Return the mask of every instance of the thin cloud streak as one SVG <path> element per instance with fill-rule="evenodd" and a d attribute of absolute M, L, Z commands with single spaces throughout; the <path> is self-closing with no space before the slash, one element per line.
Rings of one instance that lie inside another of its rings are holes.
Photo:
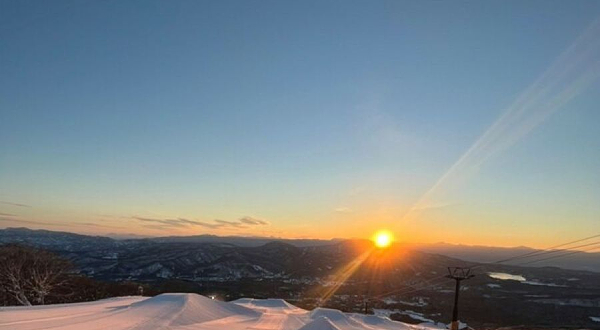
<path fill-rule="evenodd" d="M 213 221 L 216 222 L 218 224 L 223 226 L 224 227 L 228 227 L 244 228 L 243 224 L 239 222 L 228 221 L 224 220 L 216 219 Z"/>
<path fill-rule="evenodd" d="M 10 206 L 24 207 L 28 208 L 32 206 L 24 204 L 11 202 L 5 201 L 0 201 L 1 204 L 12 205 Z"/>
<path fill-rule="evenodd" d="M 57 226 L 62 225 L 58 223 L 44 222 L 29 220 L 18 219 L 11 217 L 0 217 L 0 222 L 10 222 L 26 224 L 40 225 L 53 226 Z"/>
<path fill-rule="evenodd" d="M 0 222 L 11 222 L 16 224 L 31 225 L 41 226 L 62 227 L 80 226 L 81 227 L 90 227 L 107 228 L 120 229 L 124 227 L 104 225 L 90 222 L 81 223 L 77 222 L 54 222 L 42 221 L 30 220 L 22 219 L 17 217 L 7 216 L 0 214 Z"/>
<path fill-rule="evenodd" d="M 242 223 L 252 225 L 267 225 L 271 224 L 267 221 L 262 219 L 260 219 L 247 216 L 242 218 L 241 218 L 238 220 Z"/>
<path fill-rule="evenodd" d="M 443 188 L 464 178 L 492 157 L 497 155 L 514 145 L 539 125 L 548 117 L 553 114 L 595 82 L 600 75 L 600 19 L 596 19 L 554 62 L 549 68 L 508 107 L 504 112 L 440 178 L 429 190 L 425 192 L 401 220 L 417 217 L 420 210 L 429 204 L 434 194 L 438 192 Z"/>
<path fill-rule="evenodd" d="M 158 219 L 139 217 L 132 217 L 133 219 L 144 222 L 156 223 L 161 224 L 165 226 L 172 227 L 177 227 L 182 228 L 186 227 L 190 225 L 202 226 L 212 228 L 218 227 L 218 225 L 213 225 L 201 222 L 184 219 Z"/>
<path fill-rule="evenodd" d="M 248 217 L 249 216 L 241 218 L 236 221 L 230 221 L 218 219 L 213 220 L 213 222 L 207 222 L 187 219 L 183 218 L 164 219 L 148 218 L 136 216 L 132 217 L 132 219 L 152 224 L 143 225 L 145 226 L 143 227 L 157 229 L 159 226 L 161 229 L 176 228 L 186 228 L 192 226 L 197 226 L 211 229 L 230 228 L 248 228 L 248 226 L 254 226 L 267 225 L 270 223 L 265 220 Z"/>
<path fill-rule="evenodd" d="M 347 207 L 339 207 L 333 210 L 338 213 L 351 213 L 353 212 L 352 209 L 351 209 Z"/>

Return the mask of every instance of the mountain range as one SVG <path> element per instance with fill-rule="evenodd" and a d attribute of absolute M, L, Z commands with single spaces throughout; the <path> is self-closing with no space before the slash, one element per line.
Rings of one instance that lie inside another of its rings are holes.
<path fill-rule="evenodd" d="M 445 277 L 449 267 L 471 267 L 476 276 L 464 283 L 461 289 L 461 303 L 466 311 L 461 318 L 477 327 L 520 325 L 593 327 L 597 325 L 593 318 L 600 315 L 600 273 L 584 270 L 575 270 L 546 266 L 529 267 L 462 260 L 442 253 L 449 250 L 453 256 L 464 255 L 473 260 L 483 257 L 469 248 L 448 246 L 411 246 L 395 244 L 386 249 L 375 249 L 369 240 L 292 240 L 261 238 L 204 236 L 122 239 L 22 228 L 0 229 L 0 244 L 17 243 L 50 250 L 70 260 L 79 273 L 104 281 L 134 281 L 151 285 L 157 292 L 191 292 L 221 296 L 226 300 L 248 297 L 261 298 L 272 297 L 283 298 L 303 308 L 309 309 L 324 306 L 351 312 L 363 311 L 365 299 L 369 299 L 371 309 L 405 322 L 427 319 L 444 322 L 450 318 L 455 283 Z M 509 249 L 491 249 L 487 260 L 497 260 L 518 251 Z"/>

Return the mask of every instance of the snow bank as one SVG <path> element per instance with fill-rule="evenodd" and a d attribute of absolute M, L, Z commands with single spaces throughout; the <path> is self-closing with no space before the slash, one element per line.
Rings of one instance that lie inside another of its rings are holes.
<path fill-rule="evenodd" d="M 395 322 L 388 318 L 374 315 L 366 315 L 356 314 L 352 317 L 358 320 L 364 324 L 371 327 L 379 329 L 390 329 L 399 330 L 412 329 L 411 326 L 403 324 L 399 322 Z"/>
<path fill-rule="evenodd" d="M 322 308 L 318 307 L 320 308 L 316 308 L 310 312 L 309 316 L 313 319 L 315 319 L 321 317 L 326 317 L 329 319 L 337 321 L 342 320 L 348 320 L 349 316 L 338 310 L 326 308 Z"/>
<path fill-rule="evenodd" d="M 326 317 L 321 316 L 310 322 L 306 324 L 298 330 L 342 330 L 334 324 Z"/>
<path fill-rule="evenodd" d="M 233 301 L 233 303 L 244 306 L 260 307 L 271 308 L 294 309 L 299 309 L 298 307 L 293 305 L 282 299 L 271 299 L 273 298 L 265 299 L 242 298 L 237 300 Z"/>
<path fill-rule="evenodd" d="M 344 328 L 364 328 L 364 325 L 362 325 L 358 322 L 346 314 L 338 310 L 326 308 L 317 308 L 309 313 L 311 319 L 316 319 L 324 317 L 331 321 L 337 326 Z"/>
<path fill-rule="evenodd" d="M 415 326 L 393 321 L 388 318 L 369 315 L 343 313 L 337 309 L 317 308 L 309 312 L 280 299 L 241 299 L 234 302 L 223 302 L 194 294 L 173 294 L 161 294 L 153 298 L 139 297 L 132 297 L 109 299 L 86 303 L 25 307 L 8 307 L 0 308 L 0 330 L 33 330 L 50 329 L 73 330 L 98 330 L 102 329 L 119 330 L 223 330 L 369 330 L 416 329 Z M 436 327 L 419 325 L 419 330 L 430 330 Z"/>
<path fill-rule="evenodd" d="M 215 300 L 196 294 L 192 294 L 170 293 L 171 294 L 163 294 L 138 302 L 132 304 L 128 309 L 123 311 L 121 317 L 142 318 L 159 319 L 161 324 L 168 326 L 186 325 L 205 322 L 234 316 L 259 317 L 260 313 L 251 309 L 238 305 Z"/>

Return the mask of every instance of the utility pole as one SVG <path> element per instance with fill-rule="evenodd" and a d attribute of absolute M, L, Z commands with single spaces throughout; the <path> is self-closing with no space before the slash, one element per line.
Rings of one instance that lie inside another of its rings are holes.
<path fill-rule="evenodd" d="M 454 303 L 452 321 L 451 326 L 451 330 L 458 330 L 459 323 L 458 322 L 458 302 L 460 287 L 460 281 L 468 279 L 473 277 L 476 275 L 471 274 L 471 268 L 455 267 L 448 267 L 449 274 L 445 277 L 456 280 Z"/>

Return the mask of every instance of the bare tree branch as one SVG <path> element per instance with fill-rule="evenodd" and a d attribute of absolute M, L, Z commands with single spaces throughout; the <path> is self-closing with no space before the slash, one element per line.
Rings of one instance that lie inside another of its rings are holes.
<path fill-rule="evenodd" d="M 71 267 L 70 263 L 52 253 L 45 251 L 32 248 L 14 245 L 0 247 L 0 285 L 4 291 L 11 295 L 20 305 L 31 306 L 33 301 L 38 304 L 44 304 L 46 297 L 56 291 L 56 289 L 66 284 L 68 280 L 68 274 Z"/>

